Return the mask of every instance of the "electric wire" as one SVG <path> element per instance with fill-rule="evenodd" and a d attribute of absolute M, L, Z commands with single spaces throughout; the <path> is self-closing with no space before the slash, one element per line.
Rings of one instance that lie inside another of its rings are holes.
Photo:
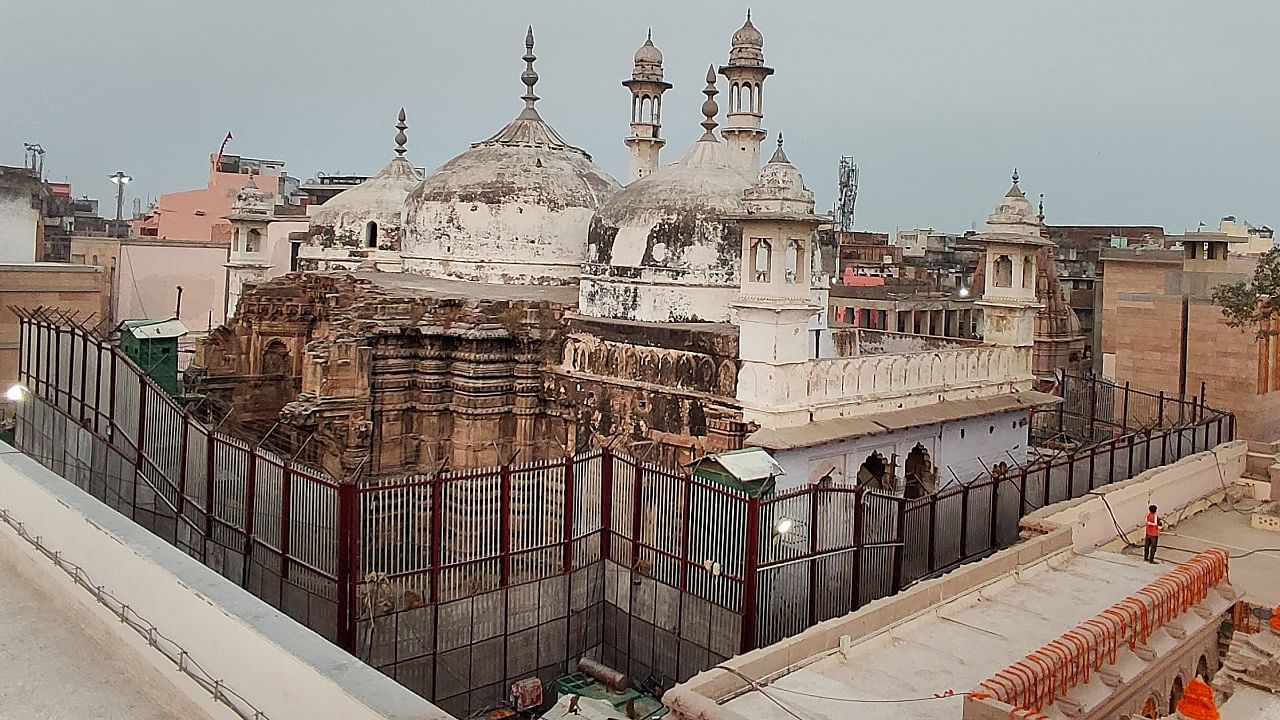
<path fill-rule="evenodd" d="M 774 684 L 767 686 L 772 690 L 799 696 L 832 701 L 865 704 L 896 704 L 933 701 L 964 697 L 972 694 L 968 692 L 954 692 L 949 690 L 944 693 L 937 693 L 930 696 L 926 696 L 907 698 L 855 698 L 817 694 L 788 688 Z M 765 691 L 763 684 L 732 668 L 722 665 L 717 665 L 712 669 L 719 669 L 733 674 L 749 684 L 750 689 L 757 690 L 766 697 L 773 700 Z"/>

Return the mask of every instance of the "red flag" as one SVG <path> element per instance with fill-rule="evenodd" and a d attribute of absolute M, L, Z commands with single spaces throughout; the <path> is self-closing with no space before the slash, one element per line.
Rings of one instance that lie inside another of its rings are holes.
<path fill-rule="evenodd" d="M 233 139 L 232 131 L 228 131 L 227 134 L 222 143 L 213 164 L 213 168 L 215 172 L 218 170 L 223 153 L 228 142 Z"/>

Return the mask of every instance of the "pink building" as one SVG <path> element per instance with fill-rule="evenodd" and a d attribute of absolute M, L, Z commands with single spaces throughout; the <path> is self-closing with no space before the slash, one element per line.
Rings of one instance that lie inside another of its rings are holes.
<path fill-rule="evenodd" d="M 208 184 L 205 188 L 163 194 L 145 216 L 134 221 L 131 235 L 138 237 L 186 241 L 229 242 L 231 226 L 227 219 L 236 196 L 252 176 L 260 188 L 277 197 L 286 195 L 296 188 L 296 181 L 285 174 L 283 161 L 253 159 L 234 155 L 210 155 Z"/>

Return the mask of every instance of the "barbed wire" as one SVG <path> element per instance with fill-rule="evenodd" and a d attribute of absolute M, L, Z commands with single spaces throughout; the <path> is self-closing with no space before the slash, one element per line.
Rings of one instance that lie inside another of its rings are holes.
<path fill-rule="evenodd" d="M 171 638 L 165 635 L 152 623 L 127 604 L 117 598 L 103 586 L 96 584 L 82 567 L 62 556 L 61 552 L 48 547 L 41 536 L 35 536 L 6 508 L 0 507 L 0 518 L 15 530 L 17 534 L 64 572 L 79 586 L 89 592 L 96 600 L 147 641 L 148 645 L 172 662 L 178 669 L 211 695 L 212 699 L 225 705 L 244 720 L 268 720 L 268 716 L 237 692 L 228 687 L 221 679 L 216 678 L 201 666 L 185 648 Z"/>

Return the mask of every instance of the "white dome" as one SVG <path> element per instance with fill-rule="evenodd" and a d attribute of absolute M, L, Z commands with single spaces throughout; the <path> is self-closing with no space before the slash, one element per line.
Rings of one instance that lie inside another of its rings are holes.
<path fill-rule="evenodd" d="M 628 185 L 600 207 L 592 221 L 588 241 L 588 255 L 580 291 L 580 312 L 598 317 L 665 322 L 707 321 L 720 322 L 729 320 L 729 303 L 738 287 L 742 237 L 736 222 L 725 217 L 743 212 L 742 193 L 753 181 L 731 162 L 726 145 L 712 140 L 701 140 L 684 158 Z"/>
<path fill-rule="evenodd" d="M 602 201 L 620 188 L 617 182 L 594 164 L 588 154 L 569 145 L 535 113 L 533 118 L 523 114 L 494 137 L 474 145 L 426 178 L 408 197 L 405 208 L 406 238 L 404 253 L 406 271 L 473 281 L 536 284 L 563 284 L 575 281 L 581 269 L 590 218 Z"/>
<path fill-rule="evenodd" d="M 401 221 L 406 196 L 421 182 L 421 176 L 404 157 L 395 157 L 377 175 L 354 187 L 339 193 L 314 211 L 310 220 L 310 233 L 313 244 L 328 247 L 334 245 L 359 246 L 364 243 L 371 222 L 375 224 L 377 244 L 384 249 L 400 250 L 403 235 Z"/>

